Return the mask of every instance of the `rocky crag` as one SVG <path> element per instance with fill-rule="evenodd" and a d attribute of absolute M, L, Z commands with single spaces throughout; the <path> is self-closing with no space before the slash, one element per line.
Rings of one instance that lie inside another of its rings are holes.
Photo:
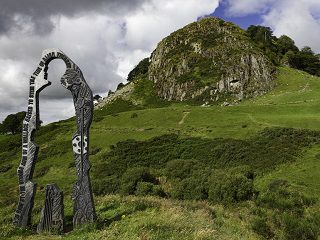
<path fill-rule="evenodd" d="M 253 42 L 249 38 L 244 30 L 232 23 L 213 17 L 209 17 L 190 24 L 168 36 L 159 43 L 157 47 L 151 55 L 146 71 L 139 74 L 140 69 L 145 69 L 140 64 L 133 70 L 134 76 L 131 73 L 130 86 L 130 90 L 132 87 L 132 83 L 136 83 L 142 79 L 152 81 L 156 95 L 162 99 L 170 101 L 196 101 L 200 103 L 211 102 L 231 101 L 232 100 L 237 101 L 245 98 L 249 98 L 264 94 L 274 86 L 274 81 L 276 70 L 275 66 L 271 62 Z M 143 59 L 144 67 L 147 62 Z M 124 97 L 128 100 L 128 95 Z"/>

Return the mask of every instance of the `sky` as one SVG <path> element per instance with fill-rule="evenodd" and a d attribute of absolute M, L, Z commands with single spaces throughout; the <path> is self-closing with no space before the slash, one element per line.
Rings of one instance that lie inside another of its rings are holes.
<path fill-rule="evenodd" d="M 9 114 L 27 110 L 27 103 L 29 78 L 39 62 L 42 50 L 48 48 L 59 48 L 69 56 L 81 69 L 94 94 L 105 96 L 109 89 L 114 90 L 119 83 L 126 81 L 126 76 L 141 59 L 149 56 L 156 47 L 158 42 L 172 32 L 204 16 L 216 16 L 235 23 L 245 29 L 251 25 L 262 25 L 271 27 L 276 36 L 287 35 L 291 37 L 300 48 L 307 45 L 312 47 L 315 52 L 320 52 L 320 0 L 314 0 L 141 0 L 24 0 L 22 5 L 22 0 L 0 0 L 0 122 Z M 49 80 L 53 84 L 40 92 L 40 119 L 46 123 L 67 118 L 75 115 L 70 92 L 60 85 L 60 78 L 66 70 L 62 60 L 54 60 L 49 66 Z"/>

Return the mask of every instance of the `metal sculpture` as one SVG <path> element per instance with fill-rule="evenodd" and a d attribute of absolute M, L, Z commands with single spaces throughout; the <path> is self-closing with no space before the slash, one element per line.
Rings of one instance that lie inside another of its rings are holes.
<path fill-rule="evenodd" d="M 23 122 L 22 139 L 22 157 L 20 165 L 17 170 L 20 194 L 18 206 L 13 220 L 13 224 L 19 227 L 27 227 L 31 222 L 31 216 L 36 190 L 36 183 L 32 182 L 32 178 L 39 147 L 34 141 L 34 135 L 39 122 L 39 94 L 43 89 L 51 84 L 47 79 L 48 64 L 55 59 L 62 59 L 66 65 L 66 71 L 61 79 L 61 84 L 66 88 L 71 91 L 73 98 L 76 115 L 77 130 L 73 136 L 72 141 L 75 163 L 77 170 L 77 181 L 74 186 L 72 198 L 74 202 L 74 212 L 73 223 L 75 227 L 84 223 L 93 222 L 96 217 L 89 175 L 90 166 L 88 149 L 89 145 L 89 129 L 92 121 L 93 113 L 93 99 L 92 92 L 87 84 L 79 67 L 61 51 L 57 49 L 49 49 L 43 51 L 41 60 L 37 68 L 30 78 L 30 87 L 27 113 Z"/>

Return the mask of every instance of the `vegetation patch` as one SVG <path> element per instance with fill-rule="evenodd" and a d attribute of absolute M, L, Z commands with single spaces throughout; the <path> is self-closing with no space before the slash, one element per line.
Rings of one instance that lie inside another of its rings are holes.
<path fill-rule="evenodd" d="M 215 203 L 231 204 L 252 199 L 258 194 L 252 185 L 256 174 L 266 173 L 281 164 L 294 161 L 304 148 L 319 142 L 320 138 L 320 132 L 308 130 L 301 130 L 286 128 L 267 128 L 255 136 L 246 140 L 226 139 L 185 138 L 174 134 L 157 137 L 147 141 L 128 140 L 117 143 L 109 153 L 101 154 L 99 163 L 93 170 L 94 191 L 97 195 L 119 193 L 126 195 L 135 194 L 143 192 L 148 193 L 153 191 L 154 185 L 161 188 L 162 194 L 173 198 L 198 200 L 207 199 Z"/>
<path fill-rule="evenodd" d="M 168 102 L 160 98 L 157 93 L 156 90 L 155 86 L 153 82 L 147 78 L 146 74 L 142 76 L 141 76 L 134 81 L 135 85 L 134 86 L 134 90 L 132 95 L 134 99 L 142 100 L 144 106 L 149 107 L 162 107 L 167 106 L 170 104 Z"/>
<path fill-rule="evenodd" d="M 291 240 L 302 240 L 300 239 L 309 240 L 317 240 L 320 232 L 320 214 L 318 210 L 313 210 L 311 215 L 307 213 L 306 209 L 316 203 L 315 199 L 308 196 L 303 193 L 286 181 L 280 180 L 275 180 L 270 183 L 268 188 L 262 192 L 260 194 L 256 201 L 256 207 L 255 212 L 256 216 L 253 220 L 252 225 L 253 230 L 266 239 L 270 239 L 277 235 L 282 235 L 284 239 Z"/>

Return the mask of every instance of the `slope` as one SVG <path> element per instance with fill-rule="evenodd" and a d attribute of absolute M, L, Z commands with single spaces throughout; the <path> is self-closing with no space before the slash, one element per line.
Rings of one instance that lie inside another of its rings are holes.
<path fill-rule="evenodd" d="M 105 180 L 100 185 L 105 186 L 111 182 L 105 177 L 117 169 L 107 169 L 98 176 L 96 171 L 104 164 L 108 164 L 112 159 L 107 156 L 111 152 L 120 151 L 122 146 L 148 144 L 153 138 L 175 133 L 179 139 L 186 139 L 187 143 L 205 142 L 218 144 L 218 146 L 232 146 L 236 152 L 246 144 L 251 144 L 266 127 L 271 128 L 270 133 L 275 134 L 265 143 L 272 142 L 286 144 L 286 151 L 281 151 L 282 145 L 269 145 L 277 155 L 270 155 L 271 163 L 266 165 L 266 170 L 259 171 L 254 181 L 257 190 L 265 194 L 271 182 L 277 179 L 287 180 L 293 189 L 307 198 L 314 199 L 312 204 L 302 201 L 305 214 L 300 220 L 305 221 L 307 227 L 312 233 L 317 234 L 313 225 L 316 220 L 308 216 L 308 212 L 319 212 L 320 180 L 317 173 L 320 166 L 318 158 L 319 145 L 318 136 L 320 129 L 320 112 L 319 105 L 320 97 L 317 93 L 320 88 L 320 79 L 299 71 L 284 67 L 278 69 L 277 87 L 266 95 L 231 106 L 209 106 L 205 107 L 189 105 L 185 103 L 173 103 L 168 106 L 150 107 L 139 107 L 118 101 L 95 112 L 96 116 L 91 129 L 91 154 L 93 182 L 98 186 L 98 180 Z M 281 210 L 284 214 L 281 219 L 282 227 L 276 228 L 270 217 L 276 210 L 266 207 L 260 202 L 249 200 L 234 204 L 213 203 L 206 200 L 195 201 L 175 199 L 171 197 L 147 196 L 130 196 L 117 194 L 95 196 L 99 220 L 97 225 L 68 232 L 64 237 L 71 239 L 88 236 L 92 239 L 103 237 L 113 239 L 257 239 L 261 236 L 282 236 L 289 239 L 286 227 L 290 226 L 286 219 L 292 220 L 287 210 Z M 35 216 L 33 220 L 34 224 L 38 222 L 40 210 L 43 204 L 45 184 L 55 182 L 64 191 L 65 197 L 67 225 L 70 229 L 72 210 L 72 203 L 69 197 L 75 180 L 75 170 L 69 144 L 74 128 L 74 118 L 42 127 L 35 138 L 40 145 L 39 160 L 37 164 L 34 177 L 38 184 L 38 190 L 34 210 Z M 28 235 L 30 239 L 54 239 L 54 237 L 43 235 L 37 236 L 32 232 L 15 230 L 10 223 L 18 195 L 16 172 L 20 159 L 20 135 L 15 136 L 1 136 L 0 173 L 0 235 L 5 239 Z M 266 233 L 256 232 L 255 226 L 262 223 L 258 219 L 264 219 L 270 225 L 259 227 L 259 229 L 266 229 Z M 261 216 L 249 210 L 254 206 L 264 212 Z M 233 159 L 233 151 L 226 158 L 231 163 L 240 159 Z M 258 154 L 263 145 L 255 150 L 251 149 L 254 154 Z M 191 155 L 198 147 L 188 149 Z M 118 142 L 133 139 L 125 144 Z M 161 187 L 169 187 L 164 183 L 160 183 Z M 289 127 L 297 130 L 282 130 Z M 291 139 L 292 145 L 288 144 L 287 139 Z M 317 130 L 315 132 L 307 131 L 303 129 Z M 226 142 L 235 145 L 221 145 Z M 199 141 L 193 137 L 200 137 Z M 188 156 L 186 151 L 183 156 Z M 294 200 L 296 195 L 292 195 Z"/>

